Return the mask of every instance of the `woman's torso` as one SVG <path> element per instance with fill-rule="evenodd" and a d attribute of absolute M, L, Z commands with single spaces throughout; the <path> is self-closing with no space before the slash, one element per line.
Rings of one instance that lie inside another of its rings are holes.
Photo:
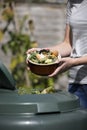
<path fill-rule="evenodd" d="M 72 47 L 73 47 L 71 54 L 71 57 L 80 57 L 86 55 L 87 55 L 87 0 L 70 0 L 70 1 L 69 5 L 70 3 L 69 10 L 70 10 L 69 14 L 70 12 L 69 16 L 70 14 L 69 18 L 69 22 L 71 29 L 72 41 L 71 39 L 72 43 Z M 87 84 L 87 65 L 80 65 L 82 66 L 77 66 L 70 69 L 69 74 L 69 79 L 70 83 L 76 83 Z"/>

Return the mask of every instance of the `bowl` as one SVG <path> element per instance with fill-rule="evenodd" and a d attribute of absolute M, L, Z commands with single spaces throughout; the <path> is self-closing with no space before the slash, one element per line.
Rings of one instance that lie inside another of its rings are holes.
<path fill-rule="evenodd" d="M 43 65 L 41 64 L 39 65 L 29 61 L 29 63 L 28 61 L 31 72 L 38 75 L 45 76 L 52 74 L 58 66 L 58 63 L 51 64 L 47 65 Z"/>
<path fill-rule="evenodd" d="M 28 59 L 28 65 L 30 69 L 31 72 L 38 75 L 43 76 L 47 76 L 53 73 L 59 65 L 59 61 L 61 58 L 60 54 L 58 52 L 58 55 L 56 61 L 52 63 L 45 64 L 32 62 L 32 61 Z"/>

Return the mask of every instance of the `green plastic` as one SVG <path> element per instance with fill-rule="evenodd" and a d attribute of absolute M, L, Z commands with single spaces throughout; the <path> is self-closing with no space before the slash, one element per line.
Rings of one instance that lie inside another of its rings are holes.
<path fill-rule="evenodd" d="M 14 91 L 10 94 L 7 92 L 10 90 L 13 90 L 15 89 L 15 82 L 12 76 L 2 62 L 0 60 L 0 88 L 3 88 L 10 89 L 5 91 L 2 89 L 0 95 L 2 95 L 2 98 L 0 98 L 0 113 L 21 113 L 35 113 L 33 114 L 40 113 L 46 113 L 57 112 L 61 112 L 70 111 L 79 108 L 79 99 L 75 96 L 67 92 L 59 91 L 53 94 L 42 94 L 36 95 L 38 94 L 32 95 L 33 94 L 27 95 L 18 95 L 17 90 L 15 93 Z M 4 91 L 4 93 L 2 92 Z"/>
<path fill-rule="evenodd" d="M 17 89 L 15 87 L 15 82 L 12 76 L 4 65 L 0 62 L 0 106 L 0 130 L 87 130 L 87 110 L 81 109 L 78 97 L 65 91 L 59 91 L 55 93 L 51 94 L 41 94 L 37 95 L 37 94 L 18 95 Z"/>
<path fill-rule="evenodd" d="M 57 91 L 59 92 L 54 94 L 34 95 L 18 95 L 17 90 L 13 91 L 5 89 L 0 89 L 0 130 L 87 130 L 87 110 L 84 110 L 80 109 L 79 105 L 79 101 L 77 97 L 67 92 L 59 91 Z"/>
<path fill-rule="evenodd" d="M 32 95 L 34 94 L 26 95 L 18 95 L 17 91 L 13 92 L 9 94 L 10 93 L 6 90 L 4 93 L 3 90 L 0 90 L 0 96 L 3 98 L 0 98 L 0 113 L 9 113 L 9 114 L 13 113 L 17 114 L 24 113 L 32 114 L 31 113 L 35 114 L 44 113 L 48 113 L 61 112 L 65 112 L 72 111 L 78 109 L 80 105 L 79 104 L 79 99 L 75 96 L 67 92 L 59 91 L 57 93 L 51 94 L 44 94 L 36 95 L 38 94 Z"/>
<path fill-rule="evenodd" d="M 5 88 L 13 90 L 15 89 L 16 83 L 11 74 L 2 62 L 0 60 L 0 88 L 3 87 L 1 88 Z"/>

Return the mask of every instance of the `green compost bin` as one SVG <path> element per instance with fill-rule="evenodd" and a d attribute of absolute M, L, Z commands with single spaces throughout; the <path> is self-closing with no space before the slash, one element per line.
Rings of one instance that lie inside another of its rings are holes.
<path fill-rule="evenodd" d="M 85 109 L 81 109 L 79 104 L 79 100 L 76 96 L 69 93 L 65 91 L 59 91 L 55 93 L 51 94 L 41 94 L 37 95 L 37 94 L 18 95 L 18 93 L 15 87 L 15 83 L 9 72 L 6 69 L 4 65 L 4 68 L 2 64 L 1 63 L 0 80 L 0 130 L 87 130 L 87 110 Z M 1 75 L 3 75 L 3 79 L 2 77 Z M 4 83 L 1 82 L 4 81 Z M 5 85 L 6 83 L 6 87 Z"/>
<path fill-rule="evenodd" d="M 0 92 L 0 130 L 87 130 L 87 110 L 81 109 L 79 106 L 79 101 L 77 97 L 67 92 L 60 91 L 54 94 L 50 94 L 36 95 L 38 94 L 32 95 L 18 95 L 17 90 L 14 91 L 10 90 L 5 90 L 1 89 Z"/>

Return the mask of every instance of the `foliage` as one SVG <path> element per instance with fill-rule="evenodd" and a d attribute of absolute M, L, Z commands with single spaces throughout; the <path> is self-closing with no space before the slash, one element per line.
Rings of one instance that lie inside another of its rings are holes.
<path fill-rule="evenodd" d="M 19 94 L 32 93 L 42 93 L 46 92 L 44 93 L 52 92 L 54 89 L 54 83 L 56 79 L 54 78 L 49 78 L 49 79 L 41 77 L 31 73 L 31 72 L 26 69 L 27 65 L 26 67 L 26 54 L 25 54 L 27 49 L 34 47 L 37 47 L 38 44 L 35 42 L 32 43 L 30 40 L 30 38 L 28 34 L 26 34 L 22 33 L 22 28 L 24 25 L 25 21 L 27 18 L 25 15 L 23 19 L 20 23 L 19 31 L 15 30 L 16 31 L 9 31 L 8 29 L 8 25 L 9 25 L 12 20 L 13 22 L 15 15 L 14 17 L 14 12 L 9 11 L 5 12 L 5 9 L 4 12 L 2 14 L 5 18 L 5 19 L 9 24 L 6 25 L 5 29 L 6 30 L 2 32 L 8 31 L 9 37 L 10 35 L 10 40 L 5 44 L 2 45 L 2 49 L 5 54 L 6 54 L 10 51 L 12 55 L 11 60 L 10 66 L 11 70 L 13 76 L 16 81 L 18 90 L 19 90 Z M 9 10 L 11 10 L 11 9 L 12 8 L 8 9 Z M 46 90 L 46 88 L 50 88 L 48 89 Z M 50 90 L 51 91 L 46 91 L 48 90 Z M 13 7 L 12 10 L 12 11 L 13 11 Z M 45 92 L 44 90 L 45 88 Z"/>

